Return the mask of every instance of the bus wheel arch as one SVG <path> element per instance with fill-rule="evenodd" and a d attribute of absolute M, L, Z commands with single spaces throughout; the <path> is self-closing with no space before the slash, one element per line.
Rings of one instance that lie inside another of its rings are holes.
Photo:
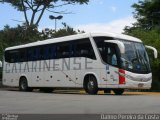
<path fill-rule="evenodd" d="M 95 94 L 97 94 L 98 90 L 98 84 L 97 77 L 93 74 L 87 74 L 84 76 L 83 85 L 84 90 L 85 88 L 86 93 L 94 95 Z"/>
<path fill-rule="evenodd" d="M 21 76 L 19 80 L 19 90 L 22 91 L 32 91 L 33 89 L 29 87 L 28 86 L 28 81 L 26 77 L 25 76 Z"/>

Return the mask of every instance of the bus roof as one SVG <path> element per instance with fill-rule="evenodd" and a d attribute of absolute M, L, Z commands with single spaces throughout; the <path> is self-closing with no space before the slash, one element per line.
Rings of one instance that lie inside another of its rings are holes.
<path fill-rule="evenodd" d="M 45 40 L 41 41 L 34 42 L 22 45 L 15 46 L 6 48 L 5 50 L 9 50 L 23 48 L 34 46 L 46 44 L 48 44 L 62 42 L 71 40 L 75 40 L 89 37 L 101 37 L 99 36 L 108 37 L 113 37 L 115 39 L 122 39 L 130 41 L 138 42 L 142 42 L 140 39 L 126 35 L 122 34 L 112 33 L 85 33 L 81 34 L 73 35 L 62 37 L 50 39 Z"/>

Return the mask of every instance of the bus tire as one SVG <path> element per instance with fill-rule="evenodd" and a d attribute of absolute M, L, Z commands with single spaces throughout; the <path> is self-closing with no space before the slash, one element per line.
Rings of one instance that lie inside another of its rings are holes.
<path fill-rule="evenodd" d="M 114 95 L 122 95 L 124 91 L 124 89 L 115 89 L 112 91 L 116 94 Z"/>
<path fill-rule="evenodd" d="M 30 93 L 33 89 L 29 87 L 28 88 L 28 83 L 26 78 L 25 77 L 21 77 L 20 79 L 19 86 L 19 90 L 22 91 L 30 91 Z"/>
<path fill-rule="evenodd" d="M 52 93 L 54 89 L 52 88 L 40 88 L 40 92 L 48 93 Z"/>
<path fill-rule="evenodd" d="M 87 75 L 84 80 L 84 88 L 86 92 L 87 93 L 93 95 L 97 94 L 98 90 L 98 86 L 96 77 L 92 75 Z"/>

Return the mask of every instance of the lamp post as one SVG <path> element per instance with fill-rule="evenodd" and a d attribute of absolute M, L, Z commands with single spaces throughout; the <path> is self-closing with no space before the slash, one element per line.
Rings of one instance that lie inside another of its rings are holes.
<path fill-rule="evenodd" d="M 56 17 L 52 15 L 50 15 L 49 17 L 52 21 L 54 18 L 55 22 L 55 31 L 56 33 L 57 25 L 57 20 L 59 20 L 63 18 L 63 16 L 61 16 L 61 15 Z"/>

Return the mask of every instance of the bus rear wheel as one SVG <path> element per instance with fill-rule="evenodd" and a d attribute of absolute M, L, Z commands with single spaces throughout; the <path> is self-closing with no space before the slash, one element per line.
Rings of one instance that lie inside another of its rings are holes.
<path fill-rule="evenodd" d="M 98 87 L 96 78 L 92 75 L 88 75 L 85 80 L 86 81 L 84 87 L 85 91 L 89 94 L 93 95 L 97 94 L 98 90 Z"/>
<path fill-rule="evenodd" d="M 19 90 L 22 91 L 32 91 L 33 89 L 28 87 L 28 83 L 26 78 L 24 77 L 23 76 L 20 80 L 19 85 Z"/>
<path fill-rule="evenodd" d="M 122 95 L 124 91 L 124 89 L 114 89 L 113 92 L 117 95 Z"/>

